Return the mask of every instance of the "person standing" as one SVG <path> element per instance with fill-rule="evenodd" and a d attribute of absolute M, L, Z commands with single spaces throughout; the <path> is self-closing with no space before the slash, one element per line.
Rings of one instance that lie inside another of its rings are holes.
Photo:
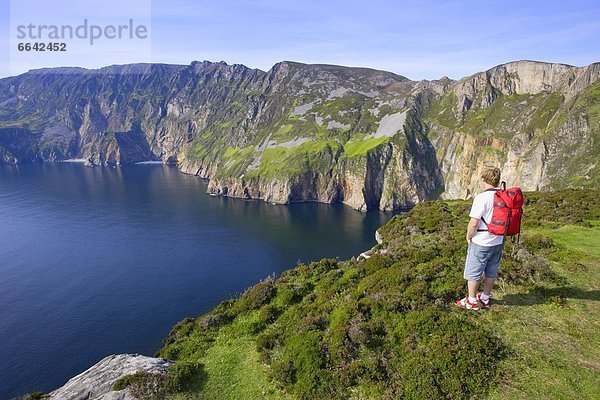
<path fill-rule="evenodd" d="M 488 233 L 487 225 L 492 219 L 494 204 L 494 196 L 500 183 L 501 174 L 499 168 L 486 166 L 481 173 L 481 177 L 485 190 L 474 198 L 470 213 L 470 221 L 467 228 L 466 239 L 468 244 L 468 248 L 464 272 L 464 277 L 467 282 L 468 293 L 466 297 L 456 301 L 455 304 L 460 307 L 473 310 L 479 310 L 479 304 L 485 308 L 490 306 L 491 291 L 495 281 L 502 256 L 504 244 L 504 236 Z M 478 292 L 481 278 L 484 274 L 483 292 Z"/>

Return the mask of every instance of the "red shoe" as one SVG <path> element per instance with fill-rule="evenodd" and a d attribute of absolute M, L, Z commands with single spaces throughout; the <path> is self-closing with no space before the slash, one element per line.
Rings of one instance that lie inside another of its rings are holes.
<path fill-rule="evenodd" d="M 479 310 L 479 307 L 477 302 L 473 303 L 469 301 L 468 297 L 465 297 L 465 298 L 455 301 L 455 305 L 458 307 L 464 308 L 475 311 Z"/>
<path fill-rule="evenodd" d="M 477 298 L 483 307 L 484 308 L 489 308 L 490 306 L 491 298 L 491 294 L 489 297 L 487 301 L 483 300 L 480 296 L 484 293 L 482 292 L 478 292 L 477 294 Z"/>

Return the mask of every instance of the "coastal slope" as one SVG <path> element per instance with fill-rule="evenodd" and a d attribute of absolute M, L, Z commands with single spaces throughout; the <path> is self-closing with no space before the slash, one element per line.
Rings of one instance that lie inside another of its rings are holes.
<path fill-rule="evenodd" d="M 464 234 L 470 204 L 463 200 L 423 202 L 408 212 L 396 216 L 378 231 L 381 242 L 368 252 L 372 257 L 346 260 L 328 259 L 296 266 L 275 279 L 270 277 L 250 288 L 237 298 L 223 302 L 209 313 L 181 321 L 172 330 L 157 355 L 175 362 L 166 375 L 139 373 L 119 380 L 114 396 L 126 388 L 144 398 L 265 399 L 463 399 L 478 398 L 499 399 L 564 398 L 595 399 L 599 390 L 597 372 L 600 367 L 600 284 L 598 277 L 600 262 L 600 193 L 597 189 L 526 193 L 525 216 L 520 244 L 507 242 L 491 308 L 480 312 L 458 309 L 452 303 L 465 293 L 462 272 L 466 250 Z"/>

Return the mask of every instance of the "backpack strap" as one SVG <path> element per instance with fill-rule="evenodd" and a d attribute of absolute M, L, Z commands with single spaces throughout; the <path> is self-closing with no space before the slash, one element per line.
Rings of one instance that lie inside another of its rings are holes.
<path fill-rule="evenodd" d="M 492 191 L 495 192 L 502 190 L 506 190 L 506 185 L 504 181 L 502 182 L 503 188 L 504 189 L 494 188 L 490 188 L 485 190 L 484 192 Z M 482 232 L 489 231 L 489 229 L 477 229 L 477 232 Z M 481 219 L 486 226 L 487 227 L 488 225 L 484 218 L 482 217 Z"/>
<path fill-rule="evenodd" d="M 489 229 L 477 229 L 477 232 L 484 232 L 489 231 Z M 486 226 L 487 227 L 488 225 L 484 218 L 482 216 L 481 219 Z"/>

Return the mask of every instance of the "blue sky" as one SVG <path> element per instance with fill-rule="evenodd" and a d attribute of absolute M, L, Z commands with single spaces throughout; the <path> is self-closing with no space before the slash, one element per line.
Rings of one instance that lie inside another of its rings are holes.
<path fill-rule="evenodd" d="M 29 59 L 19 59 L 13 48 L 16 44 L 11 24 L 10 1 L 0 0 L 0 44 L 4 53 L 0 60 L 0 76 L 5 76 L 43 65 L 73 65 L 93 68 L 115 63 L 154 62 L 188 64 L 193 60 L 225 61 L 267 70 L 276 62 L 284 60 L 369 67 L 391 71 L 415 79 L 435 79 L 445 75 L 455 79 L 510 61 L 525 59 L 564 63 L 581 66 L 600 61 L 600 1 L 569 1 L 395 1 L 373 0 L 367 1 L 205 0 L 118 0 L 95 1 L 88 8 L 82 7 L 81 14 L 90 20 L 108 10 L 121 18 L 136 17 L 142 3 L 150 21 L 150 41 L 147 48 L 133 43 L 123 43 L 129 47 L 109 55 L 97 50 L 79 54 L 75 52 L 50 59 L 32 55 Z M 59 23 L 66 10 L 63 6 L 49 10 L 29 5 L 26 18 L 33 23 Z M 51 0 L 26 0 L 31 3 L 56 4 Z M 128 3 L 135 3 L 137 7 L 126 8 Z M 13 5 L 24 0 L 12 0 Z"/>

